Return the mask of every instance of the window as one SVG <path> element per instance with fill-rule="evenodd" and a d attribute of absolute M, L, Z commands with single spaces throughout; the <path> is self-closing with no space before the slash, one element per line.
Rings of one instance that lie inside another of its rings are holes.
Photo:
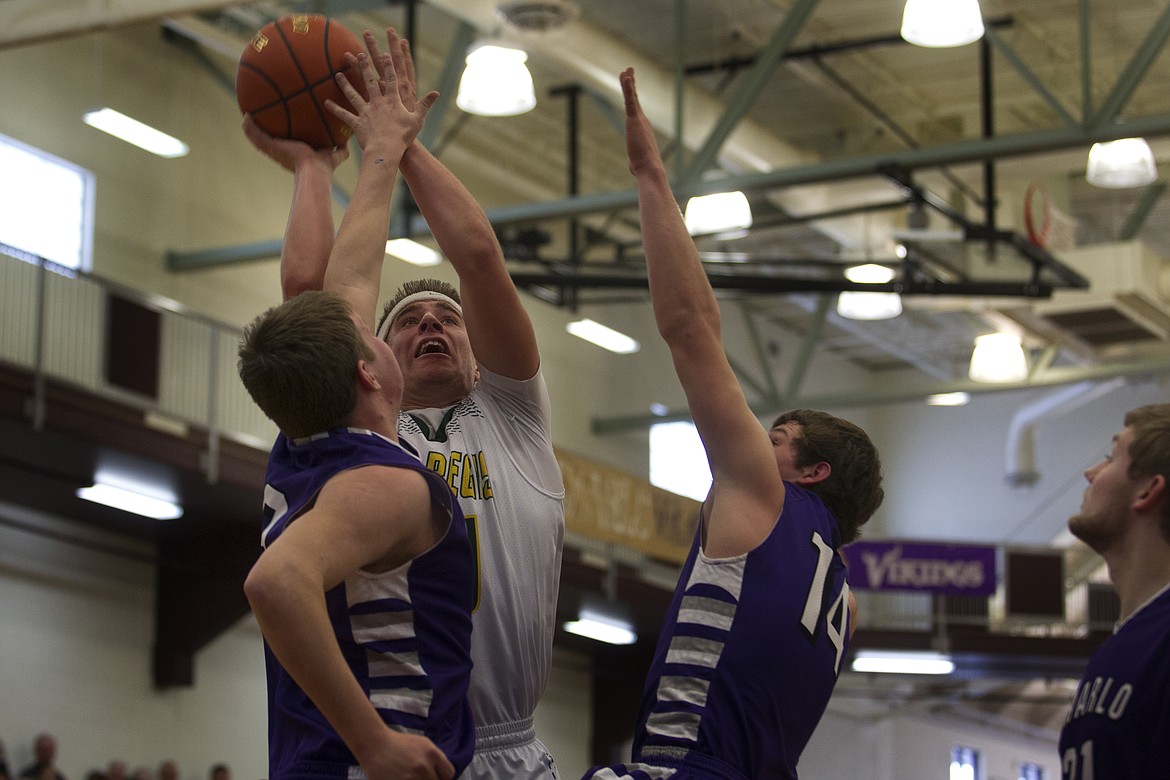
<path fill-rule="evenodd" d="M 701 501 L 705 498 L 712 480 L 704 448 L 693 423 L 685 421 L 651 425 L 649 437 L 650 465 L 650 482 L 655 486 Z"/>
<path fill-rule="evenodd" d="M 93 223 L 93 175 L 89 171 L 0 134 L 0 243 L 71 269 L 89 270 L 91 263 Z"/>
<path fill-rule="evenodd" d="M 1037 764 L 1022 762 L 1019 767 L 1018 780 L 1045 780 L 1043 767 Z"/>
<path fill-rule="evenodd" d="M 956 745 L 952 749 L 949 777 L 949 780 L 978 780 L 978 752 L 974 749 L 966 746 Z"/>

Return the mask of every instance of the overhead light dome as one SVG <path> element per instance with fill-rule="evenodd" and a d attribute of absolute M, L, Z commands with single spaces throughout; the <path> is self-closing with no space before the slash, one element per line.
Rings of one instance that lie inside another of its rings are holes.
<path fill-rule="evenodd" d="M 687 203 L 684 219 L 688 232 L 693 235 L 739 230 L 750 228 L 753 222 L 750 205 L 744 193 L 737 191 L 691 197 Z"/>
<path fill-rule="evenodd" d="M 455 104 L 466 113 L 493 117 L 518 115 L 531 110 L 536 106 L 536 102 L 533 80 L 525 64 L 528 55 L 525 51 L 500 45 L 482 43 L 472 47 L 466 57 L 466 66 L 460 82 Z"/>
<path fill-rule="evenodd" d="M 1009 333 L 994 333 L 976 337 L 969 369 L 969 378 L 975 382 L 998 383 L 1020 382 L 1027 377 L 1027 361 L 1019 337 Z"/>
<path fill-rule="evenodd" d="M 1149 185 L 1157 179 L 1157 168 L 1151 148 L 1144 138 L 1128 138 L 1102 143 L 1095 143 L 1090 150 L 1087 163 L 1086 178 L 1089 183 L 1097 187 L 1116 189 L 1139 187 Z"/>
<path fill-rule="evenodd" d="M 907 0 L 904 10 L 901 35 L 907 42 L 923 47 L 938 48 L 962 46 L 977 40 L 985 33 L 978 0 Z"/>

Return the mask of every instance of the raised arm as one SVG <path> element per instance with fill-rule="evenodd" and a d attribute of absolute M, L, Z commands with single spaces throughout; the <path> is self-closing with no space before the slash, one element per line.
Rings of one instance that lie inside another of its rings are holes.
<path fill-rule="evenodd" d="M 425 737 L 392 731 L 381 719 L 344 660 L 328 616 L 324 595 L 353 572 L 364 567 L 386 570 L 402 564 L 434 544 L 440 533 L 433 523 L 429 492 L 421 475 L 408 470 L 373 466 L 340 473 L 326 484 L 312 510 L 299 517 L 262 554 L 245 581 L 245 591 L 269 647 L 286 670 L 320 710 L 354 754 L 370 780 L 410 777 L 450 779 L 455 771 L 448 758 Z"/>
<path fill-rule="evenodd" d="M 348 110 L 328 100 L 327 107 L 350 127 L 363 151 L 359 177 L 330 254 L 321 289 L 338 292 L 372 331 L 376 328 L 376 310 L 389 221 L 389 204 L 402 155 L 414 140 L 421 127 L 427 111 L 439 94 L 434 91 L 408 108 L 401 100 L 392 63 L 380 77 L 369 56 L 363 53 L 357 59 L 369 97 L 362 97 L 343 74 L 338 74 L 337 81 L 354 110 Z"/>
<path fill-rule="evenodd" d="M 307 290 L 321 290 L 334 238 L 332 187 L 333 172 L 349 155 L 348 147 L 317 150 L 300 141 L 276 138 L 263 131 L 248 114 L 243 125 L 245 134 L 255 147 L 294 175 L 294 190 L 281 253 L 281 282 L 283 298 L 287 300 Z"/>
<path fill-rule="evenodd" d="M 514 379 L 529 379 L 537 373 L 540 359 L 534 328 L 506 268 L 502 251 L 494 231 L 483 210 L 463 184 L 436 158 L 416 140 L 403 156 L 401 171 L 422 214 L 441 249 L 458 274 L 464 321 L 477 362 L 494 373 Z M 389 56 L 380 56 L 382 63 L 391 60 L 398 76 L 403 99 L 408 105 L 414 98 L 416 87 L 415 73 L 409 43 L 390 28 L 387 32 Z M 379 49 L 373 35 L 367 32 L 365 44 L 376 57 Z"/>
<path fill-rule="evenodd" d="M 705 448 L 713 476 L 713 488 L 706 501 L 708 523 L 704 550 L 710 555 L 721 557 L 746 553 L 767 535 L 782 508 L 784 492 L 769 437 L 750 409 L 723 349 L 719 308 L 712 289 L 674 197 L 653 130 L 638 101 L 632 68 L 620 75 L 625 100 L 627 144 L 630 171 L 635 176 L 653 312 L 658 329 L 670 349 L 675 369 L 688 400 L 689 408 Z"/>

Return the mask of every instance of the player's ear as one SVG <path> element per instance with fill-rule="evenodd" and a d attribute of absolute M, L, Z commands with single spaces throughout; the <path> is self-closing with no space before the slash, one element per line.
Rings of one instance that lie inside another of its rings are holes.
<path fill-rule="evenodd" d="M 368 361 L 360 359 L 357 364 L 356 377 L 359 383 L 360 389 L 372 391 L 380 389 L 380 383 L 376 373 L 370 365 Z"/>
<path fill-rule="evenodd" d="M 796 479 L 792 481 L 799 485 L 810 485 L 819 483 L 824 481 L 831 476 L 831 465 L 823 460 L 810 466 L 801 468 L 801 475 Z"/>
<path fill-rule="evenodd" d="M 1170 496 L 1167 492 L 1167 484 L 1165 476 L 1159 474 L 1143 478 L 1141 487 L 1135 499 L 1133 507 L 1138 510 L 1148 510 L 1160 502 L 1170 500 Z"/>

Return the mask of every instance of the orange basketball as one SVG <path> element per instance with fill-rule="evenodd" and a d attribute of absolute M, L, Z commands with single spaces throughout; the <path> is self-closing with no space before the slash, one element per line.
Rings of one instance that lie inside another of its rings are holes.
<path fill-rule="evenodd" d="M 263 27 L 253 38 L 241 56 L 236 77 L 236 95 L 241 112 L 250 113 L 262 129 L 276 137 L 300 140 L 316 148 L 328 148 L 345 145 L 351 133 L 349 127 L 327 110 L 324 100 L 331 99 L 346 109 L 350 105 L 335 82 L 334 74 L 346 69 L 344 53 L 348 51 L 356 55 L 364 49 L 359 38 L 334 19 L 316 14 L 296 14 L 284 17 Z M 360 89 L 360 76 L 356 72 L 348 75 L 356 89 Z"/>

